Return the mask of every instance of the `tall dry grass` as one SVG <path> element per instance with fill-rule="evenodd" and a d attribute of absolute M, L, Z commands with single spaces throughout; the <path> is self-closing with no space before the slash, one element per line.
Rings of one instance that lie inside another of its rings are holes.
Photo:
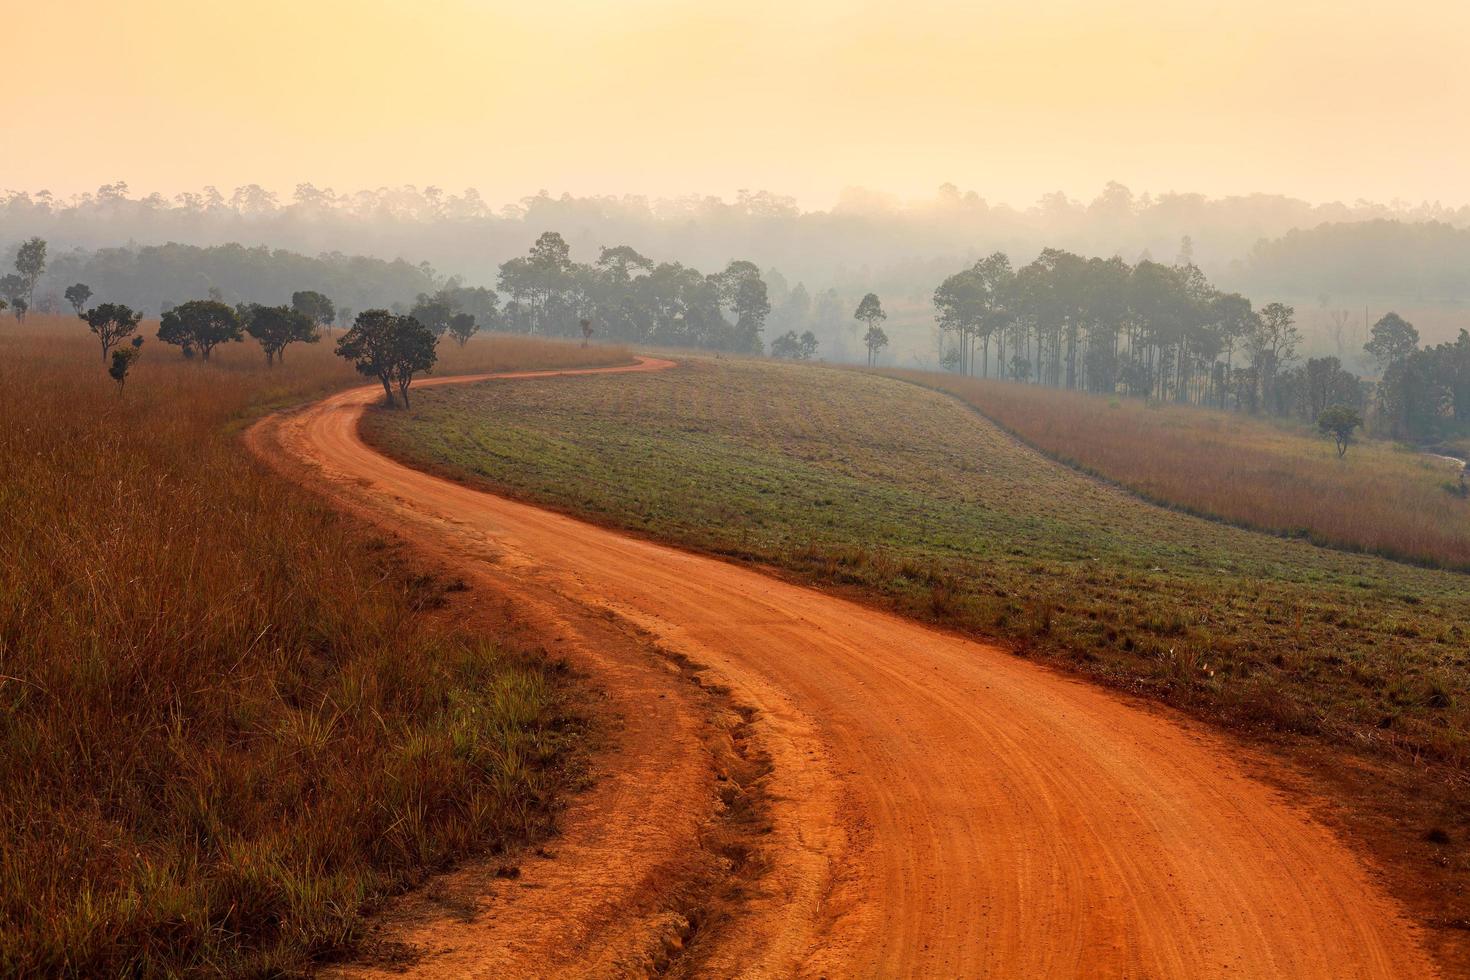
<path fill-rule="evenodd" d="M 954 395 L 1030 445 L 1062 461 L 1122 485 L 1156 502 L 1261 530 L 1306 537 L 1319 544 L 1439 567 L 1470 571 L 1470 501 L 1457 495 L 1458 467 L 1381 441 L 1361 441 L 1339 460 L 1330 439 L 1261 419 L 1185 406 L 1152 404 L 1018 384 L 910 371 L 884 372 Z"/>
<path fill-rule="evenodd" d="M 285 366 L 268 371 L 253 346 L 227 351 L 210 364 L 184 362 L 173 349 L 150 343 L 121 397 L 76 321 L 34 318 L 24 327 L 0 320 L 0 975 L 274 974 L 351 949 L 362 937 L 362 915 L 377 898 L 468 852 L 492 849 L 548 829 L 569 733 L 558 672 L 536 657 L 428 614 L 443 590 L 395 566 L 362 530 L 249 459 L 231 430 L 264 403 L 294 399 L 359 380 L 323 346 L 291 349 Z M 492 339 L 447 352 L 445 369 L 476 370 L 585 363 L 589 352 L 526 340 Z"/>

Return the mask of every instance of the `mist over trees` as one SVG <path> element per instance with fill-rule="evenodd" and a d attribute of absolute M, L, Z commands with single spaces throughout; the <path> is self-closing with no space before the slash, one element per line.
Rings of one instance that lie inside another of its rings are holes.
<path fill-rule="evenodd" d="M 399 260 L 390 261 L 358 255 L 324 254 L 312 257 L 279 248 L 249 247 L 236 244 L 202 247 L 172 243 L 158 246 L 136 245 L 103 248 L 95 251 L 53 249 L 45 276 L 36 290 L 38 303 L 54 292 L 59 303 L 65 284 L 85 283 L 92 294 L 156 315 L 175 305 L 215 291 L 222 302 L 288 302 L 296 292 L 313 292 L 354 309 L 410 302 L 416 294 L 438 290 L 443 283 L 431 266 Z"/>
<path fill-rule="evenodd" d="M 500 265 L 498 287 L 507 298 L 498 323 L 506 331 L 557 337 L 584 337 L 583 320 L 596 335 L 608 340 L 753 353 L 763 352 L 762 333 L 771 310 L 766 283 L 754 263 L 741 260 L 730 261 L 721 272 L 706 274 L 677 262 L 656 263 L 629 245 L 601 247 L 592 263 L 574 263 L 569 246 L 559 232 L 542 232 L 526 255 L 513 258 Z M 451 302 L 422 296 L 413 313 L 423 323 L 422 310 L 436 310 L 429 323 L 447 322 L 456 310 Z"/>
<path fill-rule="evenodd" d="M 928 292 L 945 270 L 998 250 L 1013 255 L 1034 255 L 1047 246 L 1088 254 L 1173 259 L 1184 235 L 1192 239 L 1192 262 L 1232 287 L 1284 292 L 1278 284 L 1255 278 L 1267 265 L 1252 258 L 1233 279 L 1232 264 L 1243 262 L 1259 242 L 1327 223 L 1376 221 L 1437 222 L 1462 235 L 1470 223 L 1470 208 L 1361 202 L 1317 204 L 1268 193 L 1215 199 L 1192 193 L 1138 194 L 1114 182 L 1086 202 L 1055 193 L 1023 208 L 989 202 L 976 192 L 945 184 L 929 199 L 906 202 L 860 189 L 849 189 L 827 210 L 801 211 L 792 199 L 764 191 L 742 191 L 731 200 L 708 196 L 658 200 L 638 196 L 584 197 L 539 193 L 500 208 L 470 189 L 458 194 L 410 186 L 341 193 L 303 183 L 285 197 L 251 184 L 225 193 L 212 188 L 172 196 L 133 194 L 124 182 L 65 199 L 44 192 L 0 194 L 0 238 L 11 248 L 31 235 L 46 238 L 58 253 L 79 247 L 93 251 L 132 241 L 143 247 L 173 242 L 200 247 L 265 242 L 275 248 L 307 254 L 360 253 L 388 259 L 409 255 L 475 282 L 492 283 L 502 263 L 525 252 L 525 244 L 545 229 L 560 229 L 572 253 L 589 256 L 613 242 L 635 242 L 654 262 L 675 261 L 714 270 L 735 254 L 816 288 L 836 287 L 855 300 L 867 291 L 917 297 Z M 346 291 L 324 282 L 316 288 L 362 309 L 387 298 L 349 298 Z M 1293 287 L 1285 293 L 1315 296 L 1318 290 Z"/>
<path fill-rule="evenodd" d="M 1333 223 L 1289 231 L 1279 238 L 1258 242 L 1230 276 L 1231 281 L 1254 290 L 1294 296 L 1367 297 L 1394 297 L 1401 301 L 1463 303 L 1470 300 L 1470 230 L 1443 221 L 1412 223 L 1396 220 L 1378 220 L 1356 223 Z"/>
<path fill-rule="evenodd" d="M 1029 264 L 1014 270 L 1007 255 L 997 252 L 944 279 L 932 294 L 936 318 L 949 346 L 945 361 L 961 373 L 1109 394 L 1117 394 L 1313 420 L 1334 404 L 1360 410 L 1366 402 L 1365 386 L 1334 357 L 1298 359 L 1301 338 L 1293 306 L 1275 301 L 1256 310 L 1246 297 L 1216 288 L 1196 265 L 1084 257 L 1050 247 Z"/>

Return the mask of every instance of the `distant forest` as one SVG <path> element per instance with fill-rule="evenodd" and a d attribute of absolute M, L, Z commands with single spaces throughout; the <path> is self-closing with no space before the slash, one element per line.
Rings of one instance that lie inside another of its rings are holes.
<path fill-rule="evenodd" d="M 1233 290 L 1285 291 L 1299 299 L 1346 291 L 1363 278 L 1342 273 L 1337 279 L 1311 271 L 1344 257 L 1345 240 L 1361 233 L 1358 256 L 1403 243 L 1425 262 L 1379 265 L 1373 284 L 1383 298 L 1453 297 L 1470 290 L 1470 265 L 1444 252 L 1429 253 L 1441 244 L 1463 257 L 1470 207 L 1369 203 L 1315 205 L 1287 197 L 1263 194 L 1213 199 L 1190 193 L 1140 194 L 1113 182 L 1088 202 L 1053 193 L 1024 209 L 989 202 L 976 192 L 946 184 L 927 200 L 903 202 L 863 190 L 849 190 L 828 210 L 802 211 L 792 199 L 762 191 L 741 192 L 734 198 L 573 197 L 542 192 L 505 206 L 492 206 L 471 189 L 459 194 L 409 186 L 341 194 L 304 183 L 285 199 L 253 184 L 227 193 L 211 188 L 175 196 L 137 195 L 119 182 L 65 200 L 46 193 L 0 192 L 0 246 L 8 252 L 31 235 L 45 238 L 56 256 L 78 247 L 93 251 L 123 244 L 217 246 L 237 242 L 310 255 L 357 254 L 425 263 L 470 282 L 492 284 L 502 263 L 520 254 L 542 231 L 558 229 L 575 255 L 595 255 L 604 247 L 633 242 L 652 260 L 718 270 L 735 255 L 820 292 L 832 288 L 853 299 L 868 291 L 922 303 L 947 271 L 1000 250 L 1025 262 L 1049 246 L 1088 255 L 1173 262 L 1185 258 Z M 1320 229 L 1367 222 L 1358 233 Z"/>
<path fill-rule="evenodd" d="M 230 244 L 205 247 L 169 243 L 164 245 L 115 247 L 89 251 L 76 249 L 54 255 L 37 290 L 37 310 L 52 313 L 62 309 L 59 296 L 67 285 L 80 281 L 109 302 L 122 302 L 153 317 L 179 303 L 215 294 L 230 303 L 285 303 L 296 290 L 312 289 L 330 296 L 338 306 L 358 310 L 411 303 L 418 294 L 433 292 L 444 284 L 428 265 L 332 252 L 313 257 L 281 249 Z"/>
<path fill-rule="evenodd" d="M 1293 229 L 1280 238 L 1259 242 L 1228 279 L 1254 291 L 1301 297 L 1329 296 L 1339 299 L 1358 297 L 1394 298 L 1402 302 L 1427 303 L 1463 303 L 1470 299 L 1470 230 L 1442 222 L 1412 223 L 1394 220 L 1376 220 L 1367 222 L 1323 224 L 1309 229 Z"/>

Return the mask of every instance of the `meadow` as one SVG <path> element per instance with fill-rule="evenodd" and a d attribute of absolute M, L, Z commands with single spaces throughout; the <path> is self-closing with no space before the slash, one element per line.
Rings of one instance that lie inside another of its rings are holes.
<path fill-rule="evenodd" d="M 1361 438 L 1339 459 L 1331 439 L 1303 426 L 1183 405 L 1163 404 L 931 373 L 887 371 L 891 375 L 953 395 L 1029 445 L 1084 472 L 1113 481 L 1157 503 L 1283 535 L 1303 537 L 1320 544 L 1439 567 L 1470 570 L 1470 500 L 1459 495 L 1459 466 L 1385 440 Z"/>
<path fill-rule="evenodd" d="M 363 428 L 369 439 L 396 456 L 462 480 L 682 546 L 763 566 L 940 625 L 1002 642 L 1017 652 L 1166 703 L 1286 749 L 1303 751 L 1386 861 L 1412 869 L 1402 880 L 1436 898 L 1435 921 L 1470 924 L 1467 787 L 1470 776 L 1470 577 L 1254 532 L 1159 506 L 1046 458 L 947 396 L 896 379 L 854 372 L 756 362 L 687 360 L 679 369 L 638 379 L 586 378 L 427 389 L 412 416 L 370 412 Z"/>
<path fill-rule="evenodd" d="M 358 950 L 365 940 L 364 917 L 386 896 L 471 853 L 495 852 L 551 830 L 558 796 L 576 778 L 583 721 L 567 671 L 495 624 L 441 614 L 451 583 L 426 575 L 390 543 L 249 458 L 237 435 L 262 410 L 363 381 L 324 344 L 292 347 L 284 364 L 269 370 L 253 342 L 219 350 L 210 364 L 183 361 L 177 350 L 149 339 L 123 393 L 108 379 L 93 340 L 75 319 L 34 317 L 0 326 L 0 747 L 0 975 L 281 975 Z M 626 359 L 623 351 L 481 337 L 462 350 L 446 345 L 444 371 L 554 366 Z"/>

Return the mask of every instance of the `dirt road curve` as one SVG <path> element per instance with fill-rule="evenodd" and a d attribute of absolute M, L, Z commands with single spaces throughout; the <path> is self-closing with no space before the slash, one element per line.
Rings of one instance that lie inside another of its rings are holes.
<path fill-rule="evenodd" d="M 482 553 L 488 539 L 514 574 L 588 606 L 609 610 L 654 633 L 664 645 L 708 667 L 759 713 L 758 738 L 774 759 L 771 869 L 701 972 L 744 976 L 1434 977 L 1413 927 L 1333 834 L 1245 771 L 1238 748 L 1212 734 L 999 651 L 717 560 L 693 556 L 460 486 L 389 461 L 360 441 L 356 421 L 377 392 L 364 387 L 275 421 L 278 446 L 320 465 L 322 478 L 374 501 L 407 535 L 429 535 L 446 552 Z M 655 771 L 639 790 L 652 800 L 662 792 Z M 658 370 L 670 364 L 646 359 L 630 370 Z M 451 959 L 457 973 L 475 964 Z"/>

